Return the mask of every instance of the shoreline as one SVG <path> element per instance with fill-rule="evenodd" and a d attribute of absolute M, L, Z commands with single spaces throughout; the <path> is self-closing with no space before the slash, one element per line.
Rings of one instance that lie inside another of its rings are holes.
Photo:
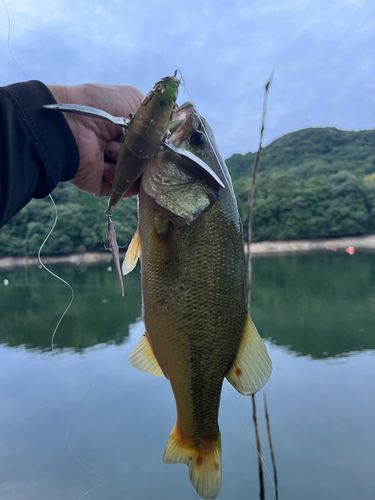
<path fill-rule="evenodd" d="M 356 250 L 360 249 L 375 250 L 375 235 L 365 235 L 367 236 L 308 240 L 269 241 L 257 242 L 251 244 L 251 252 L 253 256 L 281 255 L 283 254 L 312 252 L 318 250 L 334 251 L 341 250 L 345 251 L 348 247 L 352 247 Z M 87 265 L 95 264 L 101 262 L 111 262 L 112 258 L 111 254 L 102 252 L 90 253 L 64 255 L 56 256 L 42 256 L 42 260 L 44 264 L 70 263 L 78 265 L 82 264 Z M 26 257 L 10 257 L 0 258 L 0 269 L 7 269 L 17 267 L 39 265 L 38 257 L 34 256 Z M 124 253 L 121 253 L 119 258 L 123 259 Z M 247 253 L 247 246 L 245 243 L 245 253 Z"/>
<path fill-rule="evenodd" d="M 320 250 L 334 251 L 341 250 L 346 251 L 347 247 L 352 247 L 356 250 L 375 250 L 375 234 L 356 237 L 329 238 L 327 239 L 301 240 L 275 241 L 267 241 L 252 243 L 251 246 L 251 251 L 252 255 L 273 255 L 286 253 L 302 253 Z M 247 254 L 247 246 L 245 243 L 245 251 Z"/>

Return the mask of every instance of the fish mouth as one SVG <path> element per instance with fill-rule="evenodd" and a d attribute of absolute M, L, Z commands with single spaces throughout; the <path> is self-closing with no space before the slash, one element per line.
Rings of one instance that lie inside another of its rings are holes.
<path fill-rule="evenodd" d="M 186 102 L 175 110 L 174 110 L 172 118 L 169 129 L 171 133 L 171 135 L 169 139 L 174 145 L 178 147 L 181 143 L 185 135 L 188 122 L 194 119 L 193 117 L 197 115 L 197 112 L 194 103 L 190 101 Z"/>
<path fill-rule="evenodd" d="M 195 106 L 191 101 L 187 101 L 182 105 L 177 108 L 173 111 L 173 114 L 169 129 L 173 135 L 180 127 L 189 117 L 197 112 Z"/>

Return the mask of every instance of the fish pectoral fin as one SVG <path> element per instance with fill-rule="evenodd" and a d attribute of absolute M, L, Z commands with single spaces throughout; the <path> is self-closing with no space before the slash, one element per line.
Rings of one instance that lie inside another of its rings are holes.
<path fill-rule="evenodd" d="M 127 250 L 125 256 L 124 261 L 122 267 L 122 271 L 123 275 L 129 274 L 135 267 L 140 256 L 140 242 L 139 229 L 137 229 Z"/>
<path fill-rule="evenodd" d="M 263 387 L 269 379 L 272 371 L 272 363 L 267 351 L 266 347 L 249 315 L 247 315 L 243 333 L 236 356 L 229 371 L 226 375 L 227 379 L 238 392 L 244 395 L 250 395 L 255 393 Z"/>
<path fill-rule="evenodd" d="M 164 375 L 156 359 L 149 342 L 146 333 L 141 337 L 140 341 L 137 345 L 132 351 L 129 357 L 129 361 L 130 365 L 139 370 L 145 372 L 155 375 L 156 377 L 160 377 L 164 376 Z"/>
<path fill-rule="evenodd" d="M 179 463 L 186 464 L 189 468 L 189 476 L 191 483 L 199 498 L 204 499 L 215 499 L 219 495 L 221 487 L 221 443 L 220 432 L 216 441 L 205 441 L 199 444 L 181 436 L 176 425 L 175 425 L 169 437 L 163 459 L 163 463 L 174 464 Z"/>

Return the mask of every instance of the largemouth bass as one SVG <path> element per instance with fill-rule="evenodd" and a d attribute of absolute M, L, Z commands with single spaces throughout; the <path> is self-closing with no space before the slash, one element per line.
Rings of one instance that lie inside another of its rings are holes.
<path fill-rule="evenodd" d="M 246 294 L 246 272 L 241 223 L 229 172 L 219 152 L 209 125 L 199 116 L 191 103 L 187 103 L 175 111 L 171 127 L 173 133 L 170 139 L 177 147 L 187 149 L 207 163 L 226 186 L 222 190 L 200 171 L 195 170 L 171 151 L 165 151 L 149 164 L 142 176 L 139 198 L 139 226 L 126 254 L 123 269 L 124 274 L 131 271 L 140 257 L 145 333 L 130 356 L 130 362 L 134 367 L 158 376 L 164 375 L 170 382 L 176 402 L 177 420 L 168 440 L 163 459 L 165 463 L 183 463 L 188 465 L 191 483 L 200 498 L 206 499 L 218 497 L 221 485 L 221 442 L 218 418 L 220 399 L 224 376 L 242 394 L 250 395 L 260 390 L 270 377 L 272 366 L 265 346 L 248 314 Z"/>

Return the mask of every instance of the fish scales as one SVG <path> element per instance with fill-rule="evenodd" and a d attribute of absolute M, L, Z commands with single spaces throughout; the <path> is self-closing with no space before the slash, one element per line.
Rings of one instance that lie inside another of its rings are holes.
<path fill-rule="evenodd" d="M 150 230 L 155 213 L 153 202 L 145 199 L 146 195 L 141 188 L 139 208 L 142 260 L 142 282 L 145 324 L 156 357 L 175 391 L 178 408 L 180 400 L 192 402 L 188 406 L 189 420 L 179 412 L 178 420 L 183 433 L 190 437 L 209 438 L 218 431 L 217 416 L 223 379 L 235 356 L 247 312 L 243 280 L 244 266 L 239 264 L 243 259 L 242 245 L 233 245 L 233 241 L 241 237 L 237 210 L 231 210 L 229 196 L 223 193 L 224 203 L 216 203 L 213 209 L 202 214 L 193 225 L 180 228 L 168 227 L 162 239 L 157 232 L 161 221 L 156 222 L 156 229 Z M 168 374 L 186 369 L 179 361 L 180 356 L 188 359 L 188 374 L 179 373 L 176 380 Z M 224 220 L 227 232 L 219 234 L 215 227 Z M 173 245 L 174 263 L 170 259 L 169 241 Z M 231 225 L 226 222 L 232 213 L 236 217 Z M 175 347 L 173 356 L 166 356 L 170 351 L 171 342 Z M 187 411 L 185 403 L 182 408 Z"/>
<path fill-rule="evenodd" d="M 184 463 L 189 466 L 189 477 L 196 492 L 202 498 L 216 498 L 220 491 L 221 479 L 221 441 L 218 419 L 221 392 L 224 376 L 242 394 L 251 394 L 260 389 L 271 375 L 271 364 L 265 347 L 248 315 L 246 292 L 246 272 L 241 223 L 230 177 L 207 124 L 204 129 L 192 105 L 185 104 L 176 111 L 174 120 L 180 121 L 170 139 L 179 147 L 183 146 L 205 161 L 224 183 L 225 189 L 218 190 L 174 153 L 161 154 L 148 166 L 143 175 L 139 195 L 139 229 L 126 255 L 123 269 L 128 271 L 134 267 L 138 255 L 141 260 L 141 274 L 143 301 L 143 315 L 146 333 L 130 356 L 130 361 L 135 367 L 159 376 L 164 374 L 171 384 L 176 403 L 177 421 L 168 441 L 164 457 L 166 463 Z M 205 134 L 209 134 L 211 140 L 205 140 Z"/>

